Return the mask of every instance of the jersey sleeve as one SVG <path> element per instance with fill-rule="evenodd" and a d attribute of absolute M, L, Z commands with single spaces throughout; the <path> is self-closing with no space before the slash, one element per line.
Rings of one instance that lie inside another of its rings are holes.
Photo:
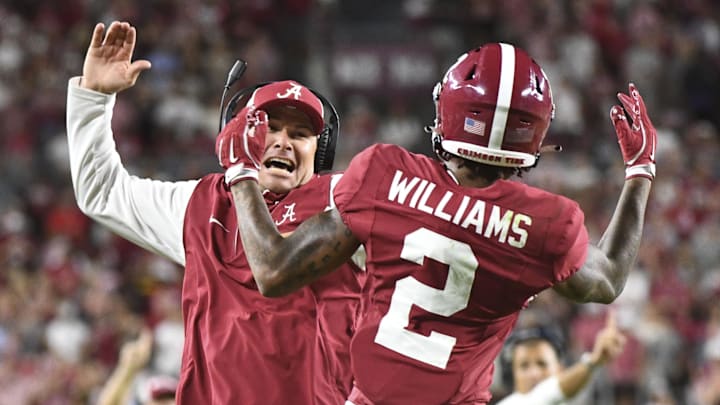
<path fill-rule="evenodd" d="M 336 207 L 340 213 L 346 225 L 361 242 L 365 243 L 369 236 L 374 216 L 372 175 L 381 163 L 373 157 L 377 154 L 378 146 L 372 146 L 367 148 L 354 157 L 333 191 L 333 197 Z M 374 186 L 377 187 L 377 181 Z"/>
<path fill-rule="evenodd" d="M 568 207 L 569 214 L 561 231 L 561 235 L 555 248 L 557 258 L 554 263 L 554 273 L 555 283 L 562 282 L 571 276 L 580 269 L 585 262 L 588 250 L 589 239 L 587 230 L 584 224 L 584 214 L 576 202 L 571 202 Z"/>
<path fill-rule="evenodd" d="M 198 181 L 166 182 L 140 178 L 130 175 L 123 166 L 115 145 L 111 127 L 112 111 L 117 97 L 78 87 L 79 77 L 70 79 L 68 87 L 66 120 L 71 174 L 76 200 L 82 212 L 124 238 L 144 248 L 166 257 L 181 265 L 185 263 L 183 236 L 184 217 L 191 196 Z"/>

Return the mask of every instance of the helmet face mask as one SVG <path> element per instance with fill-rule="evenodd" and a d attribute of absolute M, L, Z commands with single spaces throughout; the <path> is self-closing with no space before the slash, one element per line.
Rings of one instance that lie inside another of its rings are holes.
<path fill-rule="evenodd" d="M 433 93 L 436 104 L 436 119 L 433 131 L 433 144 L 439 152 L 490 165 L 506 167 L 531 167 L 535 165 L 540 149 L 554 113 L 554 108 L 549 81 L 539 65 L 522 50 L 507 44 L 486 44 L 461 56 L 445 75 L 442 82 L 437 85 Z"/>

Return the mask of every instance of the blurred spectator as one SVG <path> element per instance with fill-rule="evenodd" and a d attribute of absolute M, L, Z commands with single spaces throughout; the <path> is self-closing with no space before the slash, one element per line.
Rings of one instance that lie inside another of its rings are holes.
<path fill-rule="evenodd" d="M 184 329 L 181 308 L 178 304 L 180 297 L 180 291 L 175 288 L 162 287 L 155 290 L 151 300 L 151 312 L 155 320 L 155 355 L 152 364 L 154 369 L 165 374 L 171 374 L 176 373 L 180 370 L 181 362 L 181 358 L 184 342 Z"/>
<path fill-rule="evenodd" d="M 705 344 L 702 351 L 701 365 L 698 369 L 696 379 L 689 391 L 688 396 L 688 403 L 691 405 L 714 405 L 720 403 L 720 335 L 716 335 Z"/>
<path fill-rule="evenodd" d="M 419 119 L 411 114 L 410 107 L 405 100 L 397 99 L 393 99 L 390 103 L 389 113 L 379 125 L 377 137 L 379 142 L 396 144 L 411 149 L 417 149 L 421 147 L 419 143 L 427 140 L 419 139 L 417 135 L 423 131 L 423 126 Z"/>
<path fill-rule="evenodd" d="M 74 303 L 66 301 L 60 303 L 56 317 L 49 322 L 46 331 L 46 339 L 49 351 L 64 361 L 70 363 L 76 363 L 82 360 L 84 352 L 89 341 L 90 333 L 89 328 L 86 323 L 79 318 L 78 310 Z"/>
<path fill-rule="evenodd" d="M 141 405 L 169 405 L 175 403 L 175 394 L 178 383 L 177 379 L 168 375 L 160 374 L 143 376 L 141 372 L 148 364 L 153 348 L 153 331 L 144 328 L 136 340 L 130 341 L 124 344 L 121 350 L 118 363 L 107 382 L 103 386 L 99 394 L 97 405 L 122 405 L 134 403 Z"/>

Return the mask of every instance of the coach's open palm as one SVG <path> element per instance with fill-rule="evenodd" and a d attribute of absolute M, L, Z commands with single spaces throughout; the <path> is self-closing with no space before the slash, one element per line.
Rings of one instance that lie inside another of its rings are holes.
<path fill-rule="evenodd" d="M 136 29 L 128 23 L 113 21 L 105 34 L 105 26 L 101 23 L 96 24 L 84 63 L 83 70 L 83 77 L 79 86 L 108 94 L 119 92 L 134 85 L 140 73 L 152 66 L 148 60 L 137 60 L 132 63 L 132 57 L 136 41 Z"/>

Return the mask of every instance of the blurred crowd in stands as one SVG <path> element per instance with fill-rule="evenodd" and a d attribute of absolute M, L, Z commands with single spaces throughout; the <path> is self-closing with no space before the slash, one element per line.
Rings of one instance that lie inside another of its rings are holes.
<path fill-rule="evenodd" d="M 219 100 L 228 70 L 237 57 L 250 63 L 238 87 L 269 80 L 296 79 L 324 93 L 338 108 L 342 124 L 335 169 L 343 169 L 356 152 L 374 142 L 399 143 L 421 153 L 430 153 L 429 136 L 422 129 L 435 118 L 431 95 L 434 84 L 462 51 L 486 42 L 510 42 L 528 50 L 550 76 L 557 112 L 546 143 L 562 144 L 564 152 L 542 156 L 538 168 L 522 179 L 568 196 L 581 203 L 593 241 L 600 238 L 624 179 L 622 161 L 608 114 L 616 93 L 634 81 L 643 95 L 659 133 L 658 170 L 637 265 L 615 307 L 629 342 L 621 358 L 597 376 L 597 382 L 579 403 L 626 404 L 720 404 L 720 34 L 720 5 L 714 0 L 395 0 L 180 0 L 64 0 L 13 0 L 0 3 L 0 334 L 0 404 L 92 404 L 117 361 L 120 347 L 147 325 L 154 331 L 153 373 L 178 374 L 183 337 L 180 301 L 182 270 L 161 257 L 144 252 L 92 223 L 77 209 L 70 181 L 65 133 L 65 99 L 68 78 L 79 75 L 94 23 L 127 20 L 139 29 L 135 57 L 152 60 L 153 68 L 142 75 L 135 87 L 119 95 L 112 124 L 124 165 L 135 175 L 188 180 L 219 169 L 213 151 L 219 116 Z M 561 329 L 575 358 L 591 345 L 604 320 L 605 306 L 570 304 L 548 291 L 529 304 L 517 327 L 553 323 Z M 497 399 L 509 389 L 497 378 Z"/>

